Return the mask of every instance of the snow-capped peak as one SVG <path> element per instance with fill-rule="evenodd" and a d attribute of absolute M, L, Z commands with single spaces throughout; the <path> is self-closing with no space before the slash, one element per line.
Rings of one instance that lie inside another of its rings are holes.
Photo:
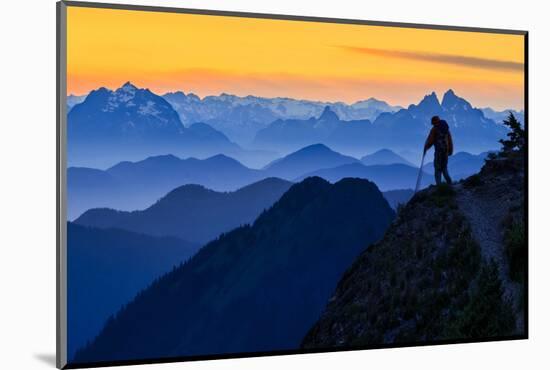
<path fill-rule="evenodd" d="M 134 91 L 138 88 L 129 81 L 126 82 L 126 83 L 122 85 L 120 89 L 123 91 L 129 92 L 130 91 Z"/>

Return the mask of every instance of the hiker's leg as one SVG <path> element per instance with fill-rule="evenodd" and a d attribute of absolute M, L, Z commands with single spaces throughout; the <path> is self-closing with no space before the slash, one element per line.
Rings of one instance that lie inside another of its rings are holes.
<path fill-rule="evenodd" d="M 435 177 L 436 185 L 440 185 L 441 183 L 441 179 L 442 171 L 440 169 L 436 168 L 435 171 Z"/>
<path fill-rule="evenodd" d="M 443 171 L 443 175 L 447 184 L 452 184 L 452 180 L 448 173 L 448 170 L 446 166 Z"/>
<path fill-rule="evenodd" d="M 437 150 L 436 149 L 434 156 L 434 173 L 435 177 L 436 185 L 440 185 L 441 184 L 442 166 L 442 162 L 441 153 Z"/>
<path fill-rule="evenodd" d="M 441 162 L 442 168 L 442 172 L 444 177 L 447 184 L 452 184 L 452 180 L 448 173 L 448 156 L 446 155 L 445 154 L 443 159 L 442 157 L 442 164 Z"/>

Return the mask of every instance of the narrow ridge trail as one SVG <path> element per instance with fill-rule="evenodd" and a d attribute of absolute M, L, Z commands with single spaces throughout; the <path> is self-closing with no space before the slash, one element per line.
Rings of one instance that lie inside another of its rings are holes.
<path fill-rule="evenodd" d="M 519 308 L 520 304 L 519 300 L 521 296 L 521 284 L 514 281 L 510 278 L 508 261 L 505 250 L 503 222 L 514 202 L 514 198 L 510 196 L 509 182 L 502 179 L 504 181 L 493 181 L 485 186 L 470 189 L 461 184 L 455 185 L 457 205 L 470 224 L 473 237 L 479 244 L 483 259 L 487 262 L 492 260 L 497 263 L 504 292 L 504 298 L 510 300 L 516 313 L 516 323 L 519 328 L 523 328 L 523 315 Z"/>

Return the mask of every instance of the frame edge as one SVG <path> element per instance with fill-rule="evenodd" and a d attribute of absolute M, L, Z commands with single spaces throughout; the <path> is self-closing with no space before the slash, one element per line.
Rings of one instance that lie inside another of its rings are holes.
<path fill-rule="evenodd" d="M 65 210 L 66 198 L 66 107 L 66 53 L 67 19 L 67 6 L 65 2 L 60 1 L 56 3 L 56 128 L 56 227 L 56 368 L 63 369 L 67 364 L 67 289 L 66 230 L 66 214 Z"/>
<path fill-rule="evenodd" d="M 62 0 L 66 6 L 136 11 L 164 12 L 202 15 L 265 19 L 276 20 L 298 21 L 349 24 L 392 27 L 425 29 L 451 31 L 491 33 L 517 35 L 524 35 L 529 31 L 525 30 L 488 28 L 470 26 L 465 26 L 443 25 L 419 23 L 412 23 L 393 21 L 385 21 L 365 20 L 346 18 L 335 18 L 319 16 L 307 16 L 286 14 L 264 13 L 207 9 L 170 7 L 166 6 L 136 5 L 72 0 Z"/>

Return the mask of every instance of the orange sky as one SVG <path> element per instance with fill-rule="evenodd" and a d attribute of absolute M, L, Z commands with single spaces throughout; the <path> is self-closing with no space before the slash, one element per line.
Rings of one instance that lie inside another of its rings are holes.
<path fill-rule="evenodd" d="M 523 109 L 524 77 L 523 73 L 524 51 L 523 36 L 467 32 L 278 20 L 274 20 L 76 7 L 68 7 L 67 54 L 68 93 L 83 94 L 101 86 L 115 88 L 128 81 L 158 93 L 179 90 L 204 96 L 225 92 L 239 95 L 280 96 L 318 100 L 351 102 L 374 97 L 405 106 L 417 102 L 427 93 L 434 91 L 441 94 L 450 87 L 477 106 Z"/>

